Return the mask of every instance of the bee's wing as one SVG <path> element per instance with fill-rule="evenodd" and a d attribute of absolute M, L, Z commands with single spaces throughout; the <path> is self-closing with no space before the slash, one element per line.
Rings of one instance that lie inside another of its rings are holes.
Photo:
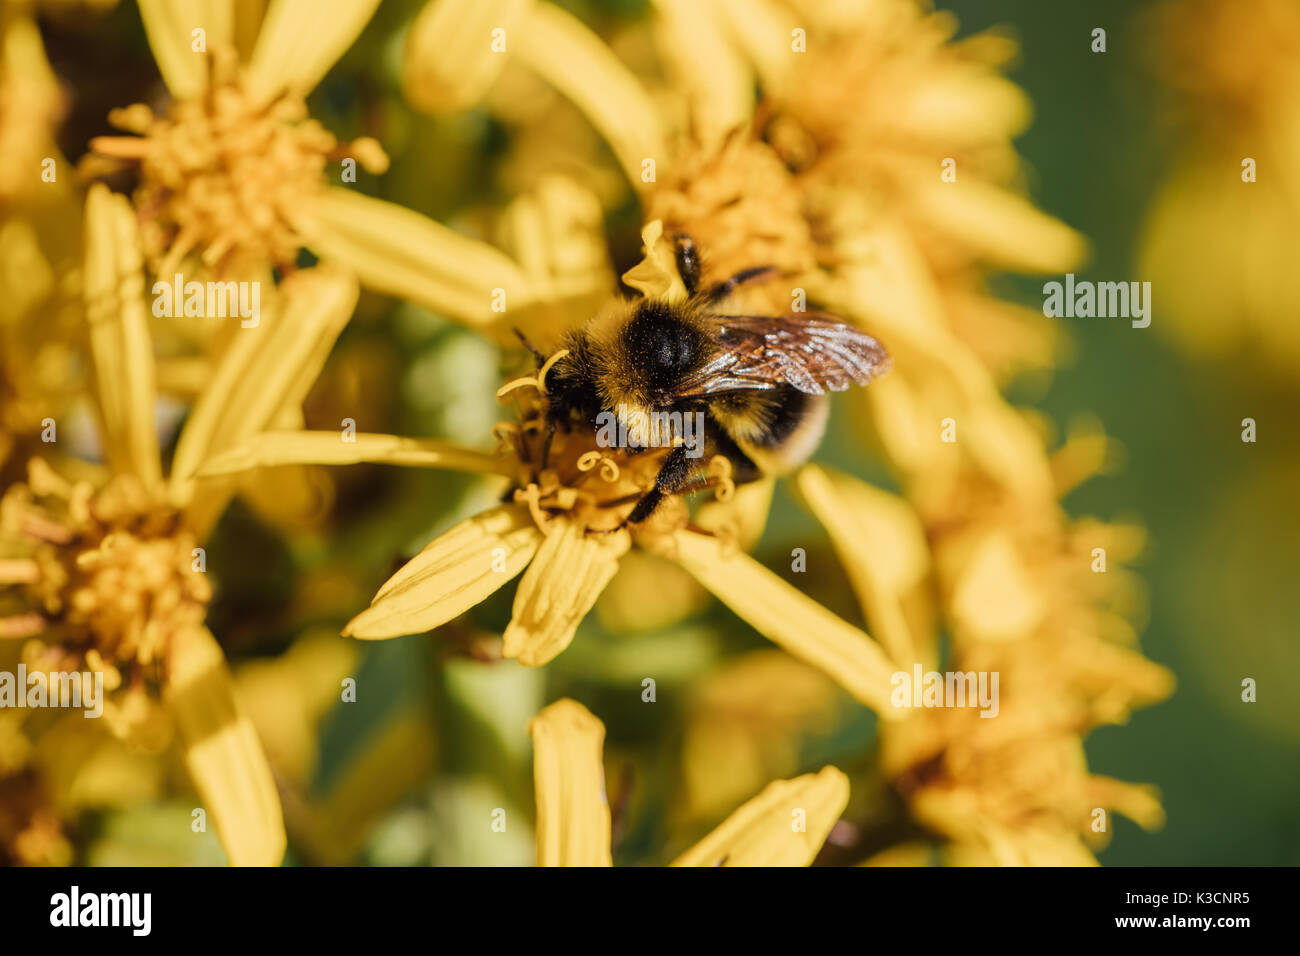
<path fill-rule="evenodd" d="M 809 394 L 846 390 L 852 384 L 865 385 L 887 371 L 891 360 L 877 339 L 825 313 L 801 313 L 778 316 L 711 316 L 718 326 L 717 341 L 721 352 L 704 367 L 679 384 L 678 395 L 684 398 L 742 389 L 767 389 L 788 386 Z"/>

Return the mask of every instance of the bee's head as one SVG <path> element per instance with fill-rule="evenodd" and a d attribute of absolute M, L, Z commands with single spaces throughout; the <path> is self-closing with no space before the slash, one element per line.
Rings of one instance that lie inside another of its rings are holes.
<path fill-rule="evenodd" d="M 582 420 L 592 420 L 601 408 L 589 341 L 583 334 L 571 334 L 564 343 L 569 353 L 558 358 L 546 374 L 545 385 L 548 405 L 547 417 L 554 424 L 561 424 L 575 417 Z M 545 365 L 545 359 L 539 356 L 539 369 Z"/>
<path fill-rule="evenodd" d="M 709 350 L 709 340 L 701 325 L 692 313 L 683 307 L 656 300 L 647 300 L 638 304 L 619 334 L 616 346 L 625 356 L 621 371 L 626 378 L 620 385 L 622 390 L 637 398 L 646 406 L 663 408 L 672 404 L 677 383 L 687 374 L 697 369 L 706 358 Z"/>

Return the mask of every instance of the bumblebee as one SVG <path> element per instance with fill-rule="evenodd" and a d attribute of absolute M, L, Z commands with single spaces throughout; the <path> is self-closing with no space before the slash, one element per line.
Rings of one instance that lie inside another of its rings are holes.
<path fill-rule="evenodd" d="M 703 483 L 695 458 L 723 454 L 732 464 L 732 479 L 739 483 L 787 471 L 809 459 L 822 436 L 830 407 L 825 393 L 871 382 L 889 369 L 890 358 L 878 340 L 828 314 L 815 312 L 768 316 L 722 314 L 713 310 L 737 288 L 774 271 L 766 267 L 748 269 L 711 288 L 701 288 L 700 259 L 692 240 L 675 236 L 677 267 L 689 296 L 678 302 L 648 299 L 615 302 L 564 340 L 565 355 L 553 362 L 546 378 L 548 431 L 580 426 L 595 427 L 599 417 L 615 415 L 621 424 L 666 413 L 703 416 L 703 447 L 694 454 L 679 440 L 664 457 L 653 488 L 638 500 L 625 523 L 638 524 L 650 516 L 666 496 L 687 491 Z"/>

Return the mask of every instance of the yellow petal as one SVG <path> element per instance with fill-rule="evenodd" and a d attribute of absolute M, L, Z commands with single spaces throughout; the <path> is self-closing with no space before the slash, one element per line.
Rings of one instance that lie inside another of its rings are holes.
<path fill-rule="evenodd" d="M 485 473 L 502 472 L 509 462 L 493 455 L 462 448 L 452 443 L 429 439 L 418 439 L 374 433 L 357 433 L 346 441 L 341 431 L 267 431 L 251 437 L 205 462 L 196 473 L 198 477 L 229 475 L 261 467 L 313 464 L 322 465 L 343 465 L 369 463 L 438 468 Z"/>
<path fill-rule="evenodd" d="M 344 629 L 344 635 L 365 639 L 378 639 L 425 632 L 467 611 L 519 574 L 535 554 L 543 540 L 526 507 L 505 504 L 459 523 L 425 547 L 382 586 L 368 609 L 355 617 Z"/>
<path fill-rule="evenodd" d="M 1165 816 L 1157 788 L 1147 785 L 1136 784 L 1098 775 L 1090 775 L 1088 779 L 1088 800 L 1091 805 L 1111 808 L 1132 820 L 1148 831 L 1163 827 Z"/>
<path fill-rule="evenodd" d="M 503 249 L 518 262 L 537 300 L 537 310 L 512 309 L 511 325 L 525 332 L 533 342 L 555 342 L 573 325 L 575 315 L 593 314 L 605 304 L 615 283 L 605 237 L 604 214 L 597 196 L 586 186 L 560 175 L 545 175 L 532 190 L 514 199 L 503 214 L 497 237 Z M 510 344 L 518 344 L 510 332 Z"/>
<path fill-rule="evenodd" d="M 290 532 L 312 528 L 332 503 L 334 496 L 334 484 L 323 470 L 310 465 L 288 465 L 246 476 L 235 483 L 244 502 L 266 523 L 283 531 Z M 300 433 L 304 424 L 302 406 L 286 406 L 273 417 L 270 427 L 288 433 Z"/>
<path fill-rule="evenodd" d="M 198 98 L 207 88 L 209 67 L 207 53 L 194 51 L 196 28 L 204 31 L 204 50 L 211 52 L 221 44 L 233 42 L 234 35 L 234 5 L 232 0 L 139 0 L 141 16 L 151 50 L 169 91 L 177 99 Z"/>
<path fill-rule="evenodd" d="M 1025 416 L 1009 405 L 991 389 L 986 399 L 969 410 L 966 421 L 968 437 L 974 438 L 967 448 L 985 471 L 1019 494 L 1036 501 L 1051 500 L 1053 493 L 1052 475 L 1041 437 L 1030 425 Z"/>
<path fill-rule="evenodd" d="M 234 9 L 233 41 L 241 62 L 248 63 L 255 47 L 269 0 L 234 0 Z"/>
<path fill-rule="evenodd" d="M 520 583 L 514 602 L 512 619 L 503 636 L 503 657 L 517 659 L 526 666 L 540 666 L 550 661 L 568 646 L 580 622 L 591 609 L 605 586 L 617 571 L 619 559 L 630 547 L 630 536 L 624 529 L 609 535 L 587 535 L 579 522 L 560 517 L 554 520 L 545 539 Z"/>
<path fill-rule="evenodd" d="M 1046 610 L 1042 596 L 1035 588 L 1029 571 L 1008 535 L 999 531 L 982 535 L 964 544 L 957 557 L 945 556 L 944 561 L 959 565 L 950 603 L 955 628 L 963 638 L 977 640 L 1012 640 L 1025 636 L 1041 621 Z"/>
<path fill-rule="evenodd" d="M 1058 220 L 1040 211 L 1028 200 L 996 186 L 973 179 L 960 179 L 954 183 L 941 183 L 937 176 L 916 190 L 916 198 L 924 213 L 939 229 L 955 235 L 974 249 L 982 260 L 992 265 L 1029 272 L 1053 273 L 1070 269 L 1082 261 L 1087 253 L 1087 243 L 1081 235 Z"/>
<path fill-rule="evenodd" d="M 281 807 L 272 774 L 251 722 L 239 713 L 235 703 L 233 683 L 219 645 L 206 628 L 179 632 L 172 645 L 165 696 L 176 720 L 184 744 L 186 764 L 231 865 L 278 866 L 284 856 L 286 842 Z"/>
<path fill-rule="evenodd" d="M 272 0 L 263 20 L 257 43 L 248 66 L 248 89 L 253 96 L 268 100 L 286 90 L 302 96 L 307 95 L 359 36 L 378 6 L 380 0 Z"/>
<path fill-rule="evenodd" d="M 161 468 L 154 413 L 156 395 L 153 346 L 148 327 L 144 290 L 143 258 L 134 214 L 126 197 L 114 194 L 101 184 L 92 185 L 86 204 L 85 296 L 97 395 L 104 424 L 104 448 L 110 464 L 116 471 L 133 473 L 150 488 L 161 482 Z"/>
<path fill-rule="evenodd" d="M 275 289 L 276 307 L 271 315 L 263 315 L 256 326 L 236 329 L 210 380 L 194 406 L 179 439 L 172 470 L 173 498 L 177 504 L 186 504 L 193 491 L 193 474 L 213 454 L 230 448 L 265 428 L 283 408 L 300 406 L 318 376 L 338 336 L 352 315 L 360 291 L 355 278 L 345 272 L 320 267 L 298 272 Z"/>
<path fill-rule="evenodd" d="M 533 189 L 513 200 L 503 214 L 499 237 L 503 247 L 512 254 L 529 277 L 543 286 L 545 299 L 556 299 L 588 294 L 598 289 L 607 296 L 613 280 L 604 228 L 604 215 L 598 197 L 586 186 L 562 175 L 544 175 Z"/>
<path fill-rule="evenodd" d="M 723 30 L 709 5 L 695 0 L 654 0 L 654 26 L 658 48 L 664 58 L 674 86 L 688 97 L 689 113 L 696 134 L 706 143 L 750 122 L 753 111 L 755 79 L 753 73 Z"/>
<path fill-rule="evenodd" d="M 685 299 L 688 294 L 676 268 L 675 252 L 672 245 L 663 235 L 663 223 L 657 219 L 646 224 L 642 231 L 644 258 L 635 266 L 623 274 L 622 279 L 624 283 L 640 292 L 647 298 Z"/>
<path fill-rule="evenodd" d="M 848 777 L 834 766 L 826 766 L 819 772 L 769 784 L 762 792 L 735 811 L 716 829 L 675 861 L 673 866 L 807 866 L 813 861 L 829 833 L 847 805 L 850 791 Z"/>
<path fill-rule="evenodd" d="M 157 388 L 161 394 L 192 401 L 201 393 L 212 377 L 213 363 L 210 358 L 204 355 L 159 357 L 156 370 Z"/>
<path fill-rule="evenodd" d="M 884 719 L 900 719 L 904 715 L 890 705 L 891 676 L 899 669 L 867 634 L 854 628 L 745 554 L 735 551 L 717 538 L 682 529 L 672 539 L 673 550 L 668 553 L 743 620 L 790 653 L 824 671 Z"/>
<path fill-rule="evenodd" d="M 413 24 L 407 37 L 402 66 L 403 91 L 415 107 L 434 113 L 455 113 L 477 104 L 501 73 L 517 34 L 516 30 L 535 0 L 429 0 Z"/>
<path fill-rule="evenodd" d="M 505 317 L 492 309 L 497 300 L 508 311 L 529 306 L 535 298 L 528 281 L 516 263 L 492 246 L 460 234 L 407 208 L 338 188 L 331 188 L 312 202 L 297 225 L 316 254 L 356 273 L 365 287 L 406 300 L 472 326 L 490 326 Z"/>
<path fill-rule="evenodd" d="M 1082 419 L 1072 425 L 1066 442 L 1050 456 L 1050 465 L 1054 486 L 1059 496 L 1063 497 L 1091 477 L 1102 473 L 1121 456 L 1123 449 L 1116 441 L 1107 436 L 1101 424 L 1094 420 Z"/>
<path fill-rule="evenodd" d="M 986 824 L 966 842 L 951 843 L 943 848 L 942 855 L 945 865 L 951 866 L 1078 867 L 1100 865 L 1076 833 L 1050 826 L 1025 826 L 1016 830 Z"/>
<path fill-rule="evenodd" d="M 826 529 L 871 627 L 892 659 L 905 665 L 919 658 L 902 606 L 902 599 L 923 581 L 929 570 L 928 546 L 921 521 L 905 500 L 844 475 L 811 464 L 799 470 L 795 479 L 801 494 Z"/>
<path fill-rule="evenodd" d="M 739 485 L 728 500 L 710 499 L 699 506 L 694 518 L 694 524 L 700 528 L 732 536 L 740 550 L 750 552 L 757 545 L 765 528 L 775 489 L 775 481 L 772 477 Z"/>
<path fill-rule="evenodd" d="M 787 81 L 793 69 L 803 65 L 808 55 L 795 52 L 792 48 L 792 30 L 798 27 L 810 32 L 806 18 L 780 4 L 764 0 L 712 0 L 712 5 L 728 25 L 735 42 L 754 64 L 761 77 L 765 88 L 778 92 Z"/>
<path fill-rule="evenodd" d="M 537 863 L 541 866 L 611 866 L 611 818 L 605 792 L 602 754 L 604 725 L 582 705 L 570 699 L 561 699 L 543 710 L 528 724 L 534 747 L 534 773 L 536 800 Z"/>
<path fill-rule="evenodd" d="M 967 64 L 955 64 L 918 79 L 911 88 L 903 92 L 897 106 L 899 114 L 908 117 L 909 133 L 922 142 L 939 141 L 955 145 L 965 144 L 984 145 L 995 137 L 1015 138 L 1029 125 L 1032 110 L 1027 95 L 1014 83 L 1002 76 Z"/>
<path fill-rule="evenodd" d="M 513 56 L 574 102 L 609 144 L 632 184 L 641 189 L 647 184 L 642 181 L 643 160 L 652 159 L 661 165 L 666 158 L 660 121 L 654 104 L 641 84 L 604 41 L 571 14 L 550 3 L 540 3 L 533 7 L 513 37 Z"/>

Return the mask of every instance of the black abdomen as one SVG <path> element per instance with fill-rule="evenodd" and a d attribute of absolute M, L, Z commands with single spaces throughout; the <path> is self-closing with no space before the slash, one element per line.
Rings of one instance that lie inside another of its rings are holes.
<path fill-rule="evenodd" d="M 764 394 L 770 398 L 767 426 L 759 436 L 751 440 L 760 447 L 775 448 L 784 444 L 807 418 L 811 403 L 818 398 L 793 388 L 784 386 Z"/>

